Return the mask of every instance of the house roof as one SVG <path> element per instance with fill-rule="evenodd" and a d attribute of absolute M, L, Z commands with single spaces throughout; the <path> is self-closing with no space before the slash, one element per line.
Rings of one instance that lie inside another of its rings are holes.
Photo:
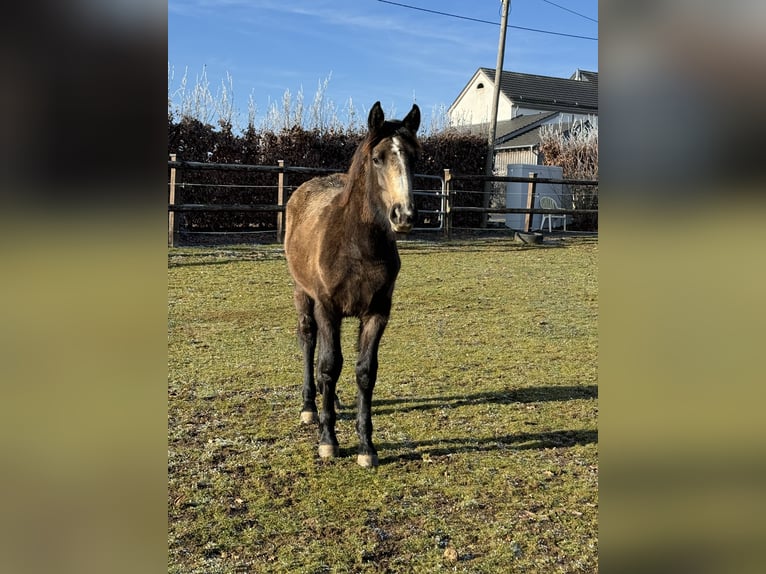
<path fill-rule="evenodd" d="M 533 130 L 541 125 L 545 121 L 555 116 L 559 112 L 541 112 L 536 114 L 522 115 L 505 122 L 498 122 L 498 127 L 496 131 L 496 144 L 503 143 L 511 139 L 519 137 Z M 507 124 L 502 132 L 500 127 L 500 123 Z"/>
<path fill-rule="evenodd" d="M 511 138 L 506 139 L 502 142 L 496 145 L 496 149 L 501 150 L 501 149 L 526 148 L 533 147 L 541 143 L 540 130 L 540 125 L 531 130 Z"/>
<path fill-rule="evenodd" d="M 504 149 L 523 148 L 535 147 L 541 143 L 540 131 L 543 124 L 542 121 L 529 123 L 527 127 L 508 134 L 496 140 L 496 149 L 500 150 Z M 570 122 L 558 123 L 558 128 L 567 135 L 574 124 Z M 590 122 L 586 121 L 584 125 L 589 130 Z M 549 117 L 555 115 L 555 113 L 545 114 Z"/>
<path fill-rule="evenodd" d="M 527 116 L 520 116 L 514 119 L 522 120 L 526 119 L 526 121 L 520 121 L 514 130 L 505 133 L 497 138 L 495 144 L 498 149 L 507 149 L 523 147 L 533 147 L 541 143 L 540 132 L 540 126 L 547 120 L 559 114 L 561 112 L 543 112 L 536 114 L 531 114 Z"/>
<path fill-rule="evenodd" d="M 581 80 L 560 78 L 506 71 L 501 72 L 500 87 L 502 94 L 516 105 L 533 109 L 570 112 L 584 114 L 598 114 L 598 73 L 579 70 L 573 76 L 580 76 Z M 495 82 L 495 69 L 482 67 L 476 72 L 485 74 L 491 81 Z M 473 78 L 451 106 L 455 106 L 473 80 Z"/>
<path fill-rule="evenodd" d="M 556 115 L 559 112 L 539 112 L 541 113 L 517 116 L 510 120 L 502 120 L 497 123 L 495 142 L 499 143 L 524 133 L 534 128 L 544 121 Z M 460 128 L 471 134 L 485 136 L 489 133 L 489 124 L 485 123 L 483 124 L 470 124 Z"/>
<path fill-rule="evenodd" d="M 578 69 L 569 78 L 573 80 L 586 81 L 592 82 L 598 84 L 598 72 L 584 70 Z"/>

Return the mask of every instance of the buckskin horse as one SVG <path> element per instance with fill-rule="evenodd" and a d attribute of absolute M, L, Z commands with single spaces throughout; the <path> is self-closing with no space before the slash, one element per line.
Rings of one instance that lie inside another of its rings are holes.
<path fill-rule="evenodd" d="M 358 464 L 364 467 L 376 467 L 379 461 L 372 439 L 371 401 L 378 371 L 378 347 L 389 318 L 395 282 L 401 266 L 396 242 L 397 234 L 409 232 L 416 221 L 412 187 L 412 166 L 420 151 L 416 133 L 420 123 L 420 110 L 415 104 L 403 120 L 386 120 L 379 102 L 375 102 L 368 116 L 368 132 L 356 150 L 347 173 L 314 178 L 297 188 L 286 204 L 285 254 L 294 283 L 294 300 L 298 316 L 298 337 L 304 360 L 301 420 L 304 424 L 319 423 L 319 455 L 323 460 L 338 456 L 339 450 L 335 429 L 337 400 L 336 385 L 342 369 L 341 324 L 344 317 L 359 318 L 358 353 L 356 365 L 357 401 L 356 429 L 359 437 Z M 319 416 L 315 402 L 318 389 L 322 396 Z M 314 361 L 317 342 L 319 347 L 315 377 Z"/>

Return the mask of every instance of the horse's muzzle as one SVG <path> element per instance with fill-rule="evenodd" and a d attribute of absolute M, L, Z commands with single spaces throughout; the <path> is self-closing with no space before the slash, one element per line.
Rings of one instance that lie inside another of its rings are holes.
<path fill-rule="evenodd" d="M 416 219 L 416 210 L 413 208 L 405 208 L 401 203 L 397 203 L 392 206 L 389 214 L 389 218 L 393 229 L 395 232 L 408 233 L 412 228 Z"/>

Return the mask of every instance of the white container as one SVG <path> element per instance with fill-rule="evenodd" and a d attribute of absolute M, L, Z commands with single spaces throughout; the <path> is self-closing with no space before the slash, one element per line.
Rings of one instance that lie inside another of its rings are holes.
<path fill-rule="evenodd" d="M 536 173 L 538 178 L 563 179 L 563 173 L 562 168 L 558 166 L 549 166 L 529 164 L 508 164 L 506 176 L 528 178 L 531 171 Z M 561 184 L 537 183 L 536 187 L 534 207 L 539 208 L 539 199 L 545 196 L 552 197 L 562 209 L 571 209 L 572 201 L 568 186 Z M 527 208 L 528 182 L 508 182 L 506 189 L 506 208 Z M 505 226 L 515 230 L 524 230 L 525 214 L 505 214 Z M 539 230 L 543 215 L 533 214 L 531 224 L 531 230 Z M 553 220 L 557 226 L 563 227 L 563 220 Z"/>

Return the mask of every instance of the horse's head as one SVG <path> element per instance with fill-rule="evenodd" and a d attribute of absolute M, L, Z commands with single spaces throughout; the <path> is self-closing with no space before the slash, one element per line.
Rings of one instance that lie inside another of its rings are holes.
<path fill-rule="evenodd" d="M 371 175 L 381 190 L 381 197 L 392 228 L 395 232 L 410 232 L 415 222 L 415 210 L 412 180 L 412 166 L 420 150 L 416 135 L 420 122 L 420 111 L 417 105 L 413 105 L 410 111 L 403 120 L 385 121 L 384 114 L 379 101 L 372 108 L 368 117 Z"/>

